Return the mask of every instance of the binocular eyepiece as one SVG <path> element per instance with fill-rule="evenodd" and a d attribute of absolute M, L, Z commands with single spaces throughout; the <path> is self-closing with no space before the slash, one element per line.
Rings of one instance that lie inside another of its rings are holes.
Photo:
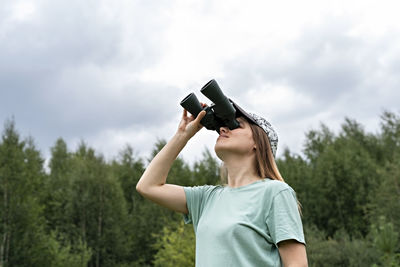
<path fill-rule="evenodd" d="M 236 119 L 236 110 L 231 100 L 226 97 L 222 92 L 216 81 L 213 79 L 203 86 L 200 91 L 208 98 L 214 103 L 212 105 L 203 108 L 194 93 L 191 93 L 183 99 L 180 103 L 180 105 L 191 113 L 195 118 L 202 110 L 206 110 L 206 114 L 201 121 L 201 124 L 209 130 L 215 130 L 219 133 L 220 127 L 226 126 L 231 130 L 235 129 L 239 127 L 239 123 Z"/>

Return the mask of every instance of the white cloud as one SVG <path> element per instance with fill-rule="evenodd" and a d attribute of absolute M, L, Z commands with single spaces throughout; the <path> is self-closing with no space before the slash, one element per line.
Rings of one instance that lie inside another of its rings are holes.
<path fill-rule="evenodd" d="M 13 4 L 11 11 L 10 18 L 12 20 L 14 20 L 20 22 L 29 20 L 35 13 L 36 9 L 35 5 L 31 2 L 27 1 L 18 1 Z"/>
<path fill-rule="evenodd" d="M 261 116 L 275 117 L 284 116 L 288 114 L 293 114 L 297 112 L 301 109 L 307 109 L 313 103 L 313 99 L 305 94 L 296 90 L 287 85 L 279 84 L 262 84 L 257 88 L 251 88 L 245 92 L 244 101 L 248 104 L 249 108 L 259 112 Z"/>

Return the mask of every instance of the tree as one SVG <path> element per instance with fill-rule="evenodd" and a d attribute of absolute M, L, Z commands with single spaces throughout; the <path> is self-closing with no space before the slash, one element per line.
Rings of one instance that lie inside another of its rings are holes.
<path fill-rule="evenodd" d="M 97 156 L 92 148 L 88 148 L 82 141 L 72 158 L 73 163 L 73 174 L 72 193 L 69 205 L 69 214 L 75 225 L 75 235 L 82 239 L 93 251 L 93 256 L 89 263 L 89 266 L 115 266 L 124 262 L 129 251 L 129 240 L 126 233 L 128 220 L 126 204 L 121 187 L 116 177 L 112 175 L 111 168 L 106 164 L 101 156 Z"/>
<path fill-rule="evenodd" d="M 385 159 L 391 162 L 395 159 L 396 154 L 400 154 L 400 115 L 387 111 L 385 111 L 381 117 L 381 126 L 382 132 L 381 136 L 383 147 L 383 152 Z"/>
<path fill-rule="evenodd" d="M 56 230 L 61 233 L 70 233 L 73 223 L 70 217 L 70 211 L 68 211 L 68 204 L 72 195 L 72 184 L 73 180 L 72 173 L 73 168 L 72 163 L 72 155 L 68 150 L 66 143 L 62 138 L 59 138 L 51 149 L 51 156 L 49 164 L 50 173 L 45 185 L 46 196 L 44 201 L 45 209 L 45 215 L 49 231 Z"/>
<path fill-rule="evenodd" d="M 346 267 L 371 266 L 372 263 L 379 261 L 379 256 L 369 239 L 363 238 L 350 238 L 348 234 L 342 229 L 336 232 L 334 237 L 327 237 L 325 232 L 316 228 L 315 226 L 305 226 L 305 233 L 307 245 L 307 253 L 309 265 L 311 267 L 321 267 L 341 266 Z"/>
<path fill-rule="evenodd" d="M 384 216 L 380 216 L 378 220 L 377 224 L 371 224 L 371 230 L 370 235 L 376 251 L 379 253 L 380 259 L 380 264 L 374 266 L 379 266 L 400 267 L 400 254 L 398 250 L 399 248 L 399 233 L 395 230 L 393 225 L 391 222 L 387 222 L 386 218 Z"/>
<path fill-rule="evenodd" d="M 369 223 L 364 221 L 367 219 L 366 209 L 369 204 L 369 195 L 374 194 L 377 184 L 377 167 L 375 159 L 366 148 L 364 144 L 365 134 L 361 126 L 355 122 L 347 119 L 342 126 L 342 133 L 335 137 L 327 128 L 323 127 L 320 133 L 312 131 L 307 135 L 310 139 L 306 142 L 306 155 L 308 155 L 311 169 L 310 174 L 310 180 L 307 184 L 314 194 L 307 202 L 307 206 L 304 211 L 305 216 L 309 216 L 312 222 L 321 229 L 325 229 L 329 236 L 333 236 L 338 229 L 343 228 L 349 233 L 351 237 L 361 232 L 364 236 L 368 231 L 369 227 Z"/>
<path fill-rule="evenodd" d="M 42 215 L 42 207 L 40 203 L 41 192 L 40 189 L 44 182 L 43 160 L 40 156 L 40 153 L 35 148 L 31 138 L 26 141 L 21 141 L 13 120 L 6 122 L 4 132 L 2 136 L 2 142 L 0 146 L 0 171 L 1 187 L 0 191 L 2 196 L 1 222 L 2 242 L 0 248 L 0 265 L 38 266 L 45 263 L 43 256 L 49 255 L 49 251 L 45 249 L 47 244 L 47 237 L 42 226 L 44 222 Z"/>
<path fill-rule="evenodd" d="M 0 190 L 2 202 L 0 210 L 0 221 L 2 237 L 2 242 L 0 246 L 0 266 L 47 266 L 50 258 L 52 266 L 62 266 L 62 256 L 72 259 L 76 255 L 67 247 L 63 247 L 54 236 L 46 232 L 46 221 L 43 215 L 43 199 L 45 196 L 44 186 L 46 177 L 43 167 L 44 160 L 40 157 L 40 152 L 36 149 L 32 137 L 22 142 L 16 129 L 14 121 L 7 121 L 0 145 Z M 86 264 L 84 260 L 80 263 Z"/>
<path fill-rule="evenodd" d="M 135 214 L 138 204 L 144 199 L 136 192 L 136 185 L 144 171 L 144 164 L 142 159 L 134 155 L 134 149 L 130 146 L 126 146 L 119 154 L 119 158 L 112 162 L 113 173 L 118 179 L 124 193 L 125 200 L 127 204 L 128 210 L 130 214 Z"/>
<path fill-rule="evenodd" d="M 0 189 L 2 202 L 1 215 L 1 231 L 2 235 L 0 249 L 0 266 L 8 265 L 10 261 L 12 262 L 15 260 L 11 257 L 12 251 L 10 246 L 12 238 L 14 238 L 13 230 L 15 207 L 12 202 L 17 196 L 15 192 L 20 183 L 24 165 L 24 157 L 23 150 L 25 143 L 20 141 L 20 137 L 16 130 L 14 121 L 6 121 L 5 128 L 2 137 L 2 142 L 0 145 L 0 171 L 1 187 Z"/>
<path fill-rule="evenodd" d="M 154 246 L 156 248 L 157 252 L 154 258 L 154 266 L 166 267 L 185 266 L 195 266 L 195 236 L 193 228 L 191 225 L 185 225 L 183 221 L 182 221 L 174 226 L 164 227 L 161 233 L 157 236 L 157 240 Z"/>

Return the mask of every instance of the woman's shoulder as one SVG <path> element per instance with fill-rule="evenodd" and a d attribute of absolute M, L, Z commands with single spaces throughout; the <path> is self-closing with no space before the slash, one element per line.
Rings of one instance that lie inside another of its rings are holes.
<path fill-rule="evenodd" d="M 285 191 L 285 190 L 294 191 L 288 184 L 282 181 L 271 179 L 269 178 L 265 178 L 263 184 L 265 188 L 265 190 L 268 194 L 273 196 L 280 193 L 280 192 Z"/>
<path fill-rule="evenodd" d="M 201 192 L 207 194 L 209 194 L 219 190 L 223 189 L 223 186 L 219 185 L 210 185 L 206 184 L 206 185 L 186 186 L 184 187 L 185 191 Z"/>

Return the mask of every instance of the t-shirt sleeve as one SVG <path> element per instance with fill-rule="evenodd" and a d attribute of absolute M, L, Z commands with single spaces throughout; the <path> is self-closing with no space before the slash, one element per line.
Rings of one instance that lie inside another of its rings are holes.
<path fill-rule="evenodd" d="M 187 206 L 189 213 L 183 215 L 184 221 L 186 225 L 192 223 L 196 229 L 197 225 L 202 213 L 205 204 L 210 193 L 215 186 L 205 185 L 204 186 L 184 187 L 184 189 L 186 196 L 186 200 Z"/>
<path fill-rule="evenodd" d="M 276 195 L 274 197 L 272 201 L 270 210 L 266 221 L 269 232 L 273 242 L 277 246 L 278 243 L 285 240 L 293 239 L 301 243 L 305 244 L 305 242 L 302 224 L 295 193 L 290 187 L 281 191 Z"/>

